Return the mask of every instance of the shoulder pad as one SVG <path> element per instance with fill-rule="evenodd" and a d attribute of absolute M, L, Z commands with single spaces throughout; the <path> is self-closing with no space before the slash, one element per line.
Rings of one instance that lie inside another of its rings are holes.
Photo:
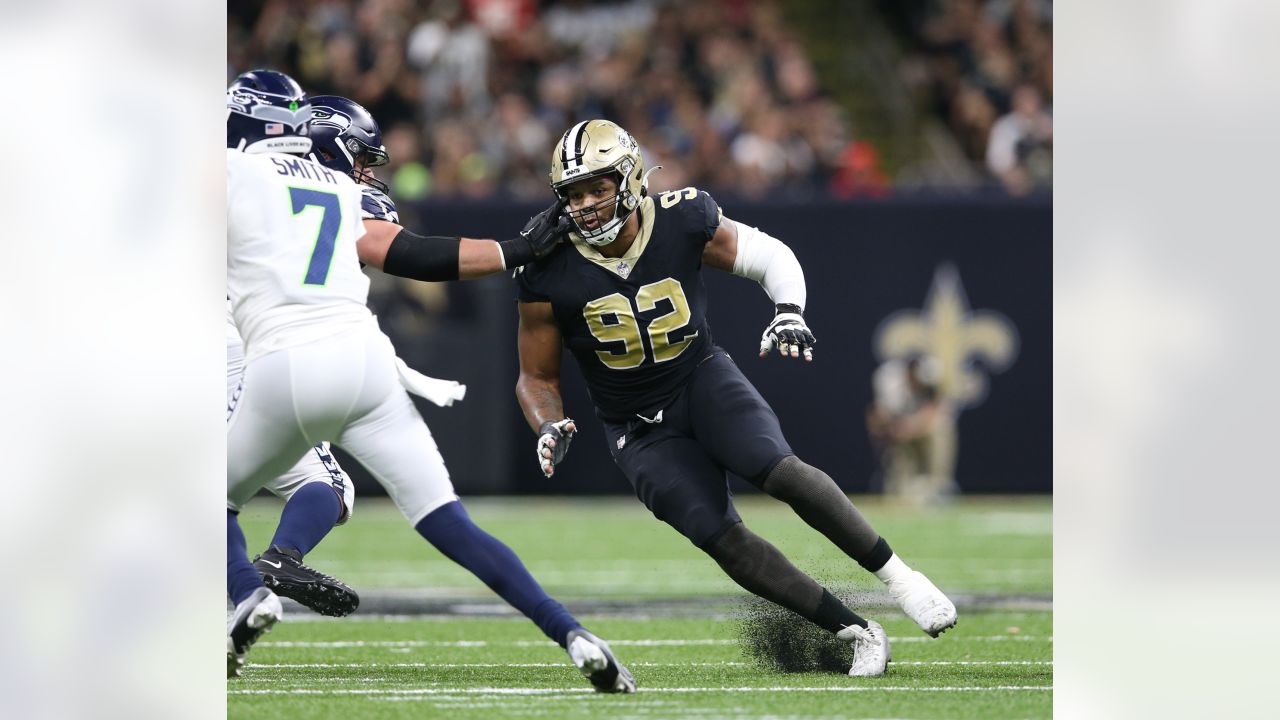
<path fill-rule="evenodd" d="M 386 194 L 375 188 L 365 185 L 361 185 L 361 207 L 363 219 L 372 219 L 383 220 L 397 224 L 400 224 L 398 213 L 394 203 Z"/>
<path fill-rule="evenodd" d="M 708 192 L 692 187 L 663 192 L 656 195 L 655 202 L 659 208 L 675 213 L 682 218 L 681 222 L 685 224 L 705 242 L 711 238 L 721 223 L 723 215 L 720 208 Z"/>

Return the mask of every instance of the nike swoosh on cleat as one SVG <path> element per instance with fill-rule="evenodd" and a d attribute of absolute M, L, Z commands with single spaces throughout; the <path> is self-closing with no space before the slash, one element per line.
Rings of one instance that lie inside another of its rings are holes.
<path fill-rule="evenodd" d="M 283 563 L 274 562 L 263 559 L 261 562 L 272 566 L 277 569 L 281 569 Z"/>

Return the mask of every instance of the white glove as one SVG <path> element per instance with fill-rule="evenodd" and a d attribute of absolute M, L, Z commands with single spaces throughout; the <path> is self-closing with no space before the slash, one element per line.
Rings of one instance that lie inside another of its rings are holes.
<path fill-rule="evenodd" d="M 566 418 L 558 421 L 546 421 L 541 426 L 536 449 L 539 465 L 546 477 L 551 477 L 554 472 L 554 466 L 562 461 L 566 455 L 576 429 L 576 425 L 572 419 Z"/>
<path fill-rule="evenodd" d="M 807 361 L 812 361 L 812 346 L 816 343 L 816 339 L 805 323 L 799 306 L 779 303 L 776 307 L 776 314 L 762 335 L 759 351 L 760 357 L 766 357 L 776 346 L 782 356 L 799 357 L 802 353 Z"/>

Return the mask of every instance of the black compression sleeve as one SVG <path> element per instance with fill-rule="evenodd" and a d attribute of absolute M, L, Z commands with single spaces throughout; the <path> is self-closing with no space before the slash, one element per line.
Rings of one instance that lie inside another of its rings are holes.
<path fill-rule="evenodd" d="M 498 242 L 506 269 L 513 269 L 522 266 L 534 260 L 533 250 L 528 240 L 522 237 L 517 237 L 512 239 Z"/>
<path fill-rule="evenodd" d="M 391 275 L 417 280 L 436 281 L 458 280 L 459 274 L 460 237 L 421 236 L 403 228 L 392 240 L 384 260 L 383 271 Z"/>

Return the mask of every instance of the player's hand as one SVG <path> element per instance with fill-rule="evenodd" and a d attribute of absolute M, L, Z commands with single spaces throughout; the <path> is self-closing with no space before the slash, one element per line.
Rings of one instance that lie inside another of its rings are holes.
<path fill-rule="evenodd" d="M 563 214 L 561 203 L 557 200 L 549 207 L 531 218 L 520 233 L 521 237 L 528 243 L 535 259 L 541 258 L 549 254 L 570 230 L 570 220 Z"/>
<path fill-rule="evenodd" d="M 790 304 L 778 304 L 776 308 L 776 314 L 762 335 L 759 351 L 760 357 L 766 357 L 776 347 L 784 358 L 788 356 L 795 358 L 803 355 L 806 361 L 813 361 L 812 347 L 816 344 L 816 339 L 806 324 L 798 306 Z"/>
<path fill-rule="evenodd" d="M 565 418 L 558 421 L 546 421 L 540 427 L 536 450 L 539 464 L 546 477 L 551 477 L 554 472 L 554 466 L 560 463 L 567 453 L 573 437 L 576 432 L 576 425 L 572 419 Z"/>

